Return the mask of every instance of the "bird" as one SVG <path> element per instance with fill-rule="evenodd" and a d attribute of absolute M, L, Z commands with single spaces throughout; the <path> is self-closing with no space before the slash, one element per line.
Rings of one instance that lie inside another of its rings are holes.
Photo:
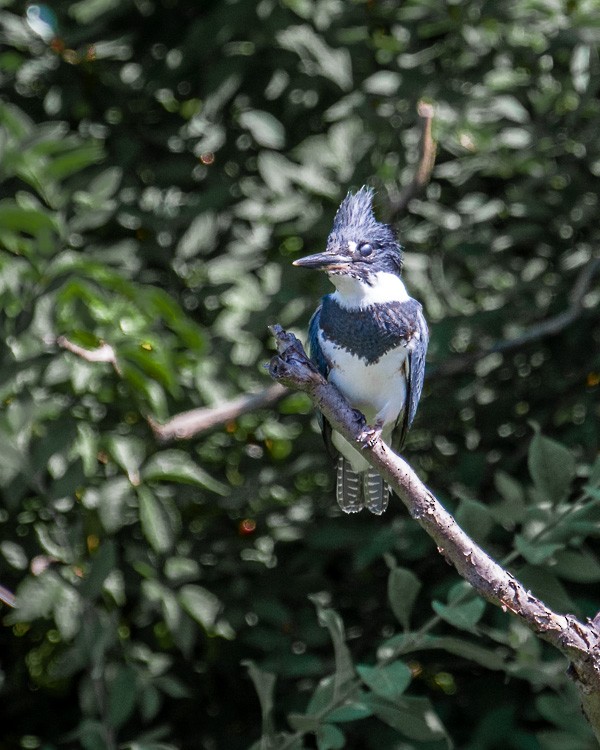
<path fill-rule="evenodd" d="M 390 447 L 401 449 L 415 416 L 423 387 L 429 333 L 421 304 L 409 296 L 402 279 L 403 251 L 391 226 L 377 221 L 373 208 L 374 190 L 364 185 L 356 193 L 349 192 L 337 209 L 325 251 L 295 260 L 293 266 L 324 271 L 336 290 L 324 296 L 310 320 L 308 331 L 309 355 L 321 374 L 340 391 L 352 407 L 365 416 L 367 426 L 361 433 L 358 444 L 352 444 L 333 429 L 319 412 L 319 421 L 327 449 L 336 466 L 336 500 L 345 513 L 355 513 L 365 508 L 378 516 L 384 512 L 389 502 L 390 488 L 383 478 L 366 461 L 363 448 L 381 439 Z"/>

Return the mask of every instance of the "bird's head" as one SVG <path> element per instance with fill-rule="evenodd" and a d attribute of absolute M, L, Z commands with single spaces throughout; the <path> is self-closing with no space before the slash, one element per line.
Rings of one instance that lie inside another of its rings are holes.
<path fill-rule="evenodd" d="M 392 228 L 388 225 L 377 221 L 373 212 L 373 189 L 363 187 L 354 194 L 348 193 L 337 211 L 325 251 L 296 260 L 293 265 L 325 271 L 330 276 L 347 276 L 355 278 L 367 284 L 374 284 L 377 274 L 384 273 L 400 276 L 402 268 L 402 251 Z"/>

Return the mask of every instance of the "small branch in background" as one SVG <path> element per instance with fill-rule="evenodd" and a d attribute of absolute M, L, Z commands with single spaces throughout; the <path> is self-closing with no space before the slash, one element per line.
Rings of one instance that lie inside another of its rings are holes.
<path fill-rule="evenodd" d="M 498 564 L 466 534 L 405 461 L 391 450 L 379 439 L 372 448 L 365 448 L 362 454 L 371 466 L 377 469 L 405 504 L 412 518 L 418 522 L 434 541 L 438 550 L 456 569 L 461 576 L 486 600 L 513 614 L 537 635 L 557 648 L 571 663 L 570 672 L 579 690 L 586 715 L 596 734 L 600 739 L 600 632 L 591 620 L 583 624 L 573 616 L 556 613 L 524 587 L 513 575 Z M 352 444 L 356 444 L 365 425 L 335 387 L 326 382 L 306 355 L 300 341 L 277 325 L 271 329 L 275 337 L 279 353 L 271 360 L 269 371 L 274 380 L 291 388 L 305 392 L 337 432 Z"/>
<path fill-rule="evenodd" d="M 179 413 L 161 425 L 151 417 L 145 417 L 156 438 L 163 443 L 177 439 L 190 439 L 195 436 L 237 419 L 244 414 L 274 405 L 289 392 L 280 384 L 273 384 L 255 393 L 247 393 L 215 407 L 202 407 Z M 118 375 L 122 376 L 114 349 L 107 343 L 96 349 L 90 350 L 73 343 L 61 335 L 55 342 L 61 347 L 89 362 L 106 362 L 111 364 Z"/>
<path fill-rule="evenodd" d="M 16 605 L 16 598 L 14 594 L 6 588 L 0 584 L 0 601 L 10 607 L 14 608 Z"/>
<path fill-rule="evenodd" d="M 202 407 L 179 413 L 161 425 L 148 417 L 148 421 L 157 439 L 163 443 L 175 439 L 189 439 L 197 435 L 208 431 L 218 426 L 235 420 L 246 413 L 273 405 L 289 392 L 280 384 L 274 384 L 256 393 L 245 394 L 232 400 L 215 407 Z"/>
<path fill-rule="evenodd" d="M 117 374 L 121 375 L 114 349 L 109 344 L 104 343 L 99 347 L 95 349 L 88 349 L 80 346 L 70 341 L 64 336 L 59 336 L 56 341 L 59 346 L 75 354 L 88 362 L 103 362 L 110 363 Z"/>
<path fill-rule="evenodd" d="M 417 107 L 421 127 L 420 156 L 417 168 L 411 181 L 394 197 L 390 199 L 390 210 L 388 221 L 392 223 L 406 210 L 408 203 L 424 189 L 430 180 L 435 163 L 436 153 L 436 144 L 432 135 L 432 123 L 434 115 L 434 108 L 432 104 L 420 100 Z"/>
<path fill-rule="evenodd" d="M 555 315 L 530 326 L 521 334 L 513 338 L 499 341 L 484 349 L 455 356 L 437 366 L 433 366 L 429 372 L 429 376 L 438 377 L 451 376 L 469 370 L 478 361 L 489 354 L 506 352 L 559 333 L 580 317 L 584 310 L 583 300 L 590 288 L 595 275 L 600 272 L 600 258 L 596 258 L 587 264 L 579 274 L 569 295 L 570 303 L 567 309 Z"/>

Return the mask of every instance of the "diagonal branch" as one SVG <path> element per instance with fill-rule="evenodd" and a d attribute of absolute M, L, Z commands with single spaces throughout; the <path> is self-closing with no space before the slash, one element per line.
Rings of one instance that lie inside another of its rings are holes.
<path fill-rule="evenodd" d="M 508 339 L 500 340 L 488 347 L 477 351 L 454 356 L 450 359 L 430 369 L 429 375 L 435 377 L 449 376 L 469 370 L 478 361 L 489 354 L 510 351 L 550 336 L 555 335 L 563 330 L 579 318 L 584 310 L 584 299 L 591 286 L 595 276 L 600 272 L 600 258 L 595 258 L 583 267 L 577 278 L 569 295 L 570 303 L 566 309 L 559 313 L 530 326 L 518 336 Z"/>
<path fill-rule="evenodd" d="M 591 621 L 586 624 L 579 622 L 573 615 L 556 613 L 524 587 L 513 575 L 498 564 L 464 532 L 407 463 L 379 440 L 373 447 L 364 450 L 364 458 L 376 468 L 399 496 L 412 516 L 433 539 L 439 551 L 473 587 L 485 599 L 518 617 L 528 628 L 562 652 L 571 661 L 571 672 L 579 690 L 587 716 L 600 742 L 600 633 Z M 273 326 L 279 353 L 270 361 L 269 372 L 277 382 L 306 393 L 335 429 L 353 444 L 365 426 L 364 418 L 352 409 L 336 388 L 326 382 L 306 355 L 298 339 L 277 326 Z"/>

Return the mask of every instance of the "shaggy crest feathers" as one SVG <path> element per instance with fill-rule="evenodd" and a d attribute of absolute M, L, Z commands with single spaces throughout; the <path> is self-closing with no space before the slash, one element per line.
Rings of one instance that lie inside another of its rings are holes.
<path fill-rule="evenodd" d="M 391 272 L 400 275 L 402 268 L 402 249 L 391 226 L 377 221 L 373 211 L 373 189 L 363 185 L 355 194 L 349 192 L 340 205 L 334 218 L 333 227 L 328 240 L 328 247 L 333 246 L 343 247 L 349 240 L 356 243 L 369 242 L 379 249 L 378 255 L 382 256 L 382 260 L 387 260 Z"/>

